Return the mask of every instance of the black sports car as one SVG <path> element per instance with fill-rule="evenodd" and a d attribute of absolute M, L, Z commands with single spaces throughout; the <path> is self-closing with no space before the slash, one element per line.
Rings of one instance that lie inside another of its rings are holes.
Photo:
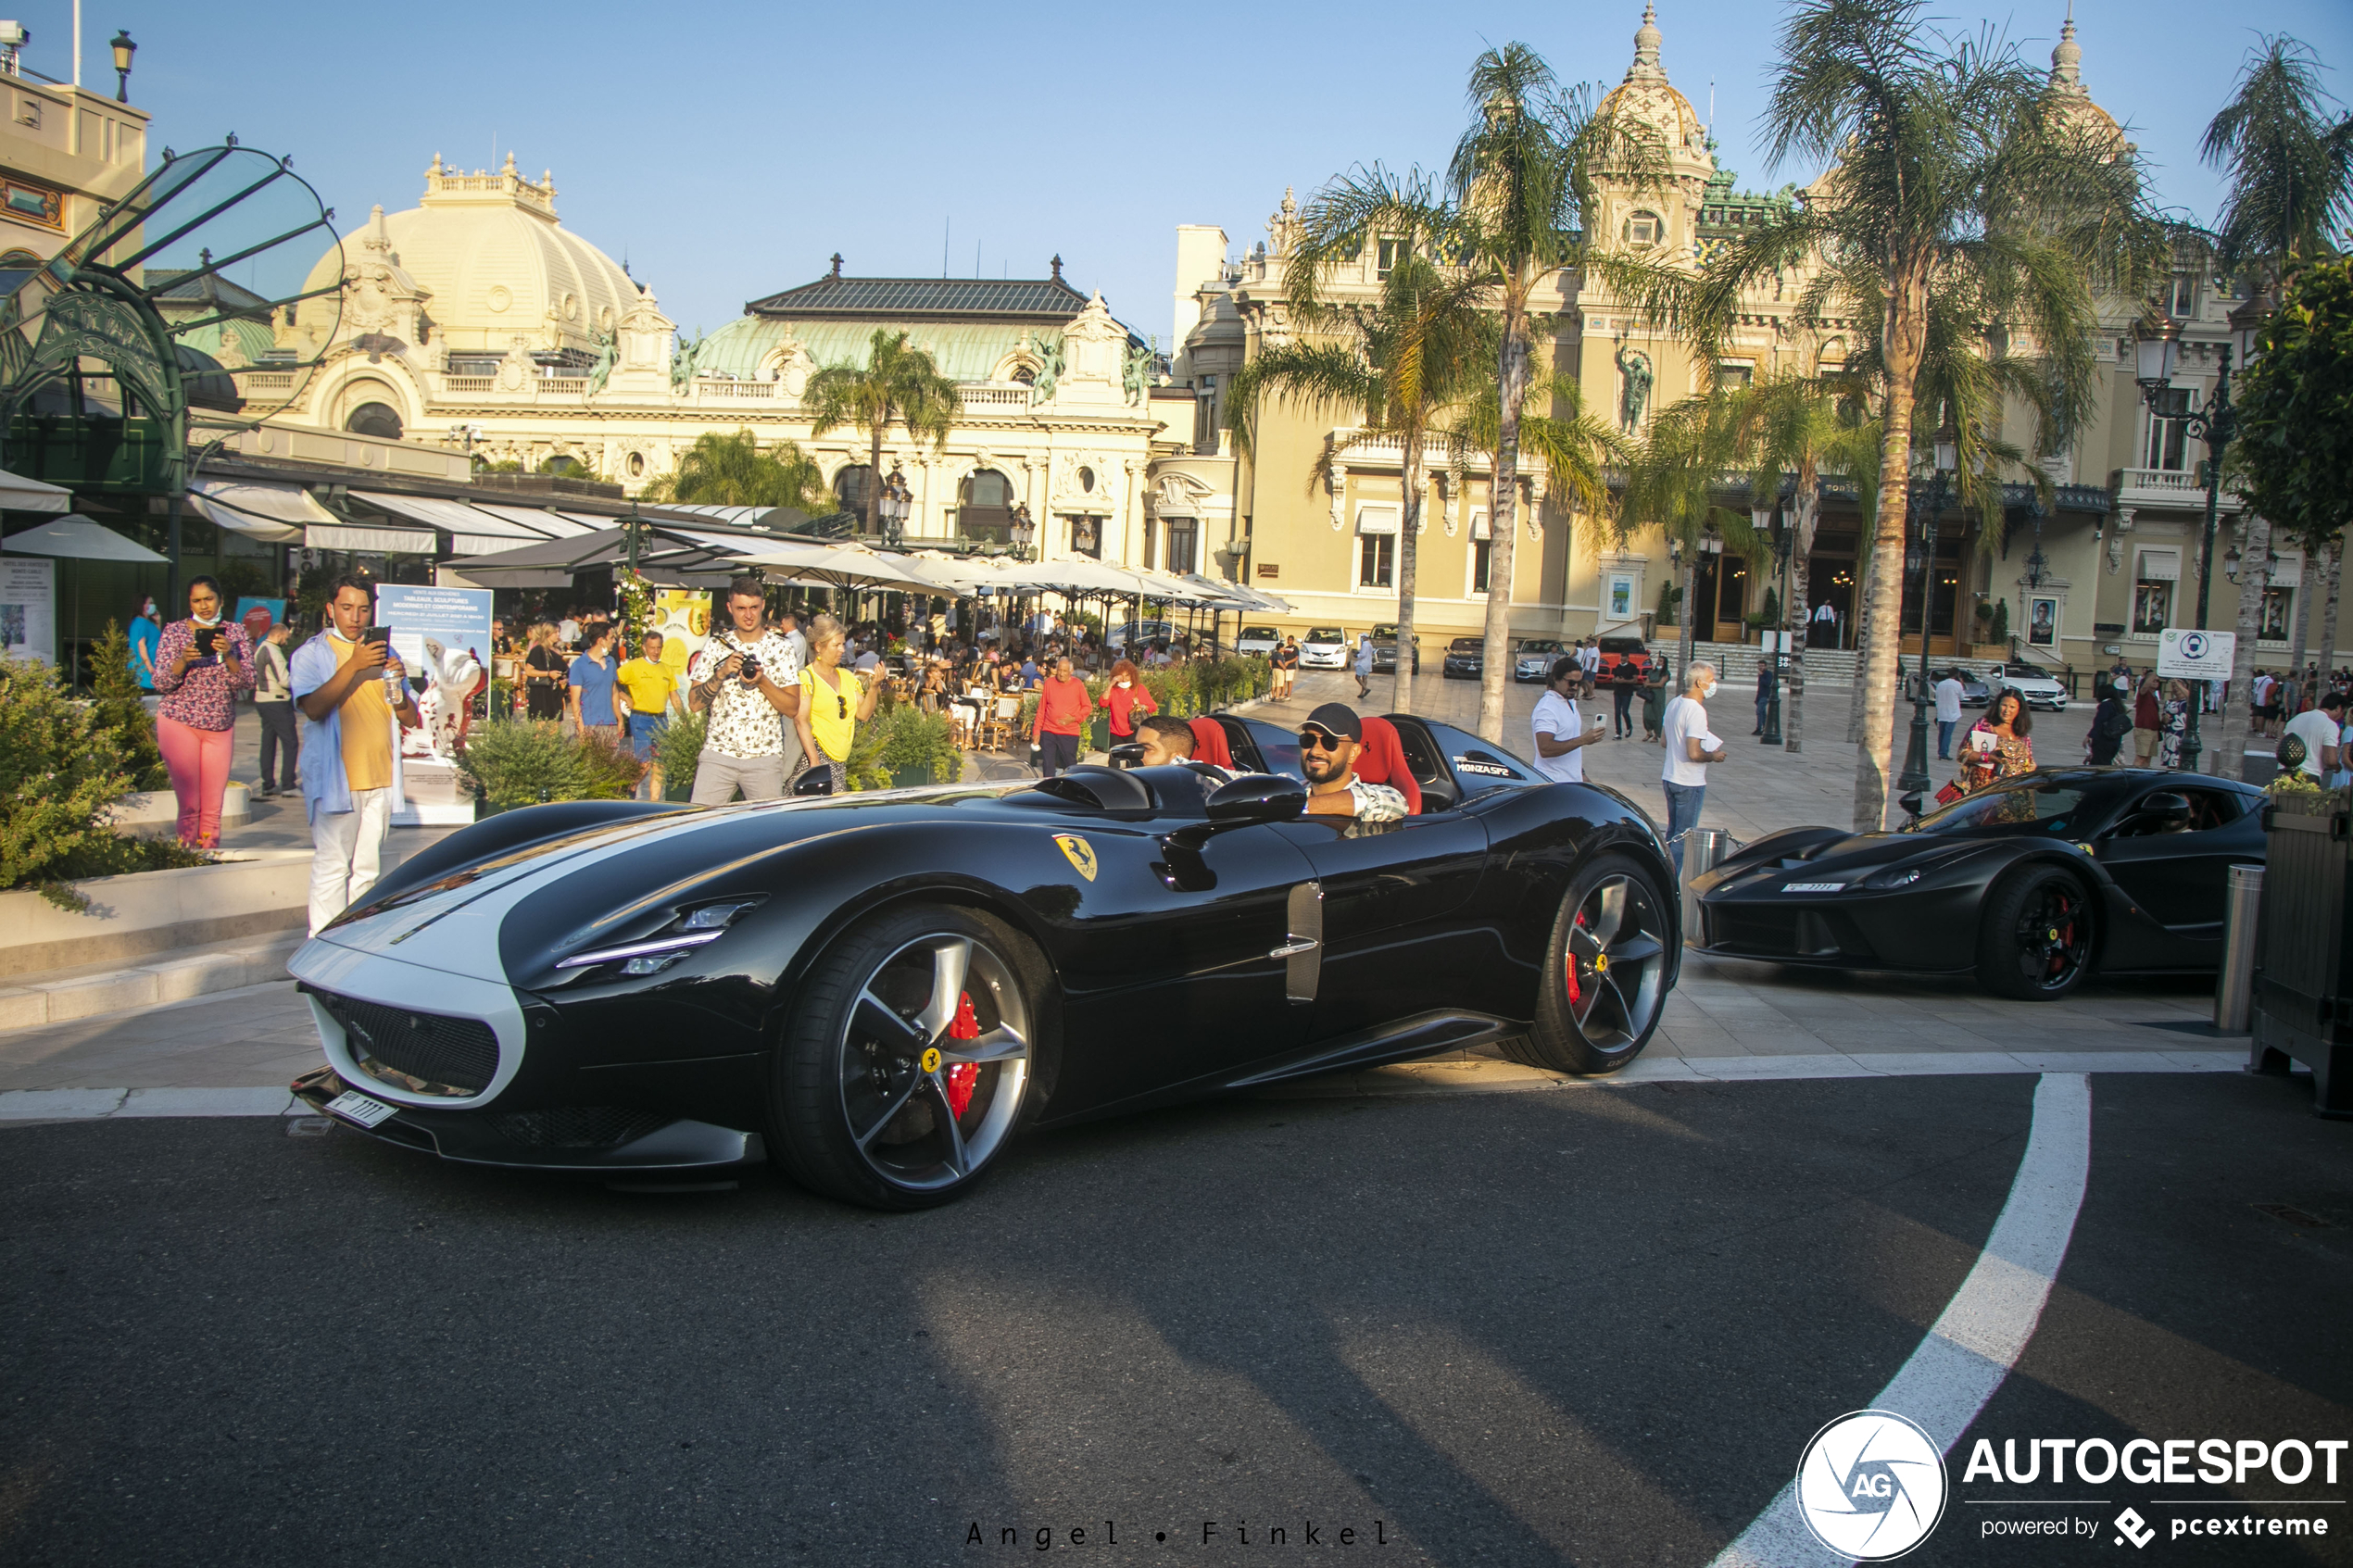
<path fill-rule="evenodd" d="M 1424 809 L 1392 824 L 1308 815 L 1295 734 L 1252 719 L 1220 719 L 1242 776 L 1227 783 L 1191 766 L 1088 767 L 1025 785 L 941 786 L 709 809 L 585 801 L 510 811 L 468 828 L 414 857 L 294 955 L 329 1062 L 295 1085 L 303 1098 L 381 1136 L 466 1162 L 620 1173 L 730 1165 L 767 1156 L 813 1189 L 879 1208 L 920 1208 L 967 1189 L 1022 1130 L 1504 1037 L 1524 1060 L 1562 1070 L 1607 1073 L 1632 1060 L 1652 1034 L 1680 962 L 1680 936 L 1664 846 L 1641 810 L 1601 786 L 1546 784 L 1523 760 L 1442 723 L 1393 720 Z"/>
<path fill-rule="evenodd" d="M 2261 790 L 2231 780 L 2150 770 L 2083 767 L 2038 771 L 1964 798 L 1900 832 L 1858 834 L 1820 826 L 1770 833 L 1694 880 L 1701 930 L 1692 935 L 1692 950 L 1801 966 L 1975 973 L 1989 992 L 2024 999 L 2057 999 L 2091 973 L 2210 972 L 2219 966 L 2228 866 L 2265 861 Z"/>

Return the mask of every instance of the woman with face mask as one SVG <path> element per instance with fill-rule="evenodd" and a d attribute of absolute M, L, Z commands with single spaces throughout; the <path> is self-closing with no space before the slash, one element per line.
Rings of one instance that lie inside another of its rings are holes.
<path fill-rule="evenodd" d="M 135 606 L 128 629 L 132 671 L 142 691 L 152 694 L 155 689 L 156 656 L 161 630 L 153 596 L 143 596 Z"/>
<path fill-rule="evenodd" d="M 222 619 L 223 600 L 216 581 L 200 575 L 188 584 L 189 617 L 163 628 L 157 649 L 155 688 L 162 696 L 157 718 L 157 741 L 178 803 L 178 835 L 182 843 L 204 848 L 218 848 L 222 804 L 230 771 L 237 696 L 254 685 L 252 647 L 243 624 Z"/>
<path fill-rule="evenodd" d="M 1114 662 L 1110 672 L 1110 684 L 1098 705 L 1108 711 L 1112 744 L 1118 745 L 1134 739 L 1139 719 L 1158 713 L 1156 703 L 1132 662 L 1123 659 Z"/>

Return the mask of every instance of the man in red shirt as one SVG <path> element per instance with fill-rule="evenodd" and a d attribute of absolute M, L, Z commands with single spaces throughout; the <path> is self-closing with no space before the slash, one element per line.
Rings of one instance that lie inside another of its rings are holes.
<path fill-rule="evenodd" d="M 1040 684 L 1038 705 L 1031 739 L 1039 749 L 1041 774 L 1049 779 L 1076 765 L 1079 755 L 1079 738 L 1093 709 L 1085 684 L 1075 676 L 1070 658 L 1057 659 L 1051 675 Z"/>
<path fill-rule="evenodd" d="M 2142 768 L 2150 767 L 2161 735 L 2163 717 L 2158 698 L 2158 682 L 2153 671 L 2144 676 L 2134 701 L 2133 715 L 2133 742 L 2136 765 Z"/>

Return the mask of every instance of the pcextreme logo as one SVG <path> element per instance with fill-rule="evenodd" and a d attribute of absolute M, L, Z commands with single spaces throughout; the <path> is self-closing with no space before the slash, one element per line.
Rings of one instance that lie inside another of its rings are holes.
<path fill-rule="evenodd" d="M 1807 1444 L 1800 1462 L 1794 1491 L 1801 1514 L 1810 1531 L 1828 1549 L 1856 1562 L 1881 1562 L 1903 1556 L 1927 1537 L 1941 1519 L 1948 1496 L 1941 1449 L 1917 1423 L 1889 1411 L 1863 1410 L 1841 1416 L 1822 1427 Z"/>

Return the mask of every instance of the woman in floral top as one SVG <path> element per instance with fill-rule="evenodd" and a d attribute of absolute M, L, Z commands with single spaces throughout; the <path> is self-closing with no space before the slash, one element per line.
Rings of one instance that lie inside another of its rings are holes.
<path fill-rule="evenodd" d="M 178 802 L 178 837 L 185 844 L 209 848 L 218 847 L 223 797 L 230 772 L 236 696 L 254 687 L 252 645 L 243 625 L 221 619 L 222 598 L 215 579 L 199 575 L 188 584 L 189 617 L 163 628 L 155 658 L 155 690 L 161 697 L 157 719 L 157 743 Z"/>
<path fill-rule="evenodd" d="M 2015 690 L 2002 689 L 1994 697 L 1987 716 L 1975 725 L 1963 744 L 1959 784 L 1964 793 L 1975 793 L 1999 781 L 2033 771 L 2035 764 L 2031 734 L 2032 719 L 2022 696 Z M 2024 808 L 2032 813 L 2031 801 Z"/>

